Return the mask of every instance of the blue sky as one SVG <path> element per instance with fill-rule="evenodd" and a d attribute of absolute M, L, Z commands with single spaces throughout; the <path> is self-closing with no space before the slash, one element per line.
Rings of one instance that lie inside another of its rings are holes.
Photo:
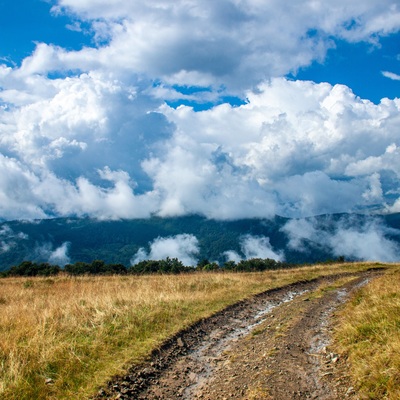
<path fill-rule="evenodd" d="M 400 96 L 400 80 L 389 79 L 382 74 L 384 70 L 400 76 L 400 33 L 394 32 L 381 38 L 376 43 L 367 41 L 356 43 L 349 43 L 343 40 L 332 38 L 334 45 L 327 53 L 323 60 L 317 60 L 295 71 L 289 72 L 287 76 L 293 79 L 311 80 L 315 82 L 328 82 L 332 84 L 343 84 L 349 86 L 357 96 L 379 103 L 380 99 L 384 97 L 394 98 Z M 61 13 L 51 9 L 58 2 L 49 0 L 22 0 L 18 2 L 7 0 L 0 0 L 0 52 L 3 62 L 13 65 L 20 65 L 23 59 L 32 54 L 37 43 L 42 42 L 59 46 L 71 50 L 79 50 L 86 46 L 95 46 L 93 35 L 90 25 L 73 14 Z M 189 101 L 172 102 L 169 103 L 175 107 L 179 104 L 189 104 L 200 109 L 211 107 L 213 102 L 200 105 Z M 241 104 L 236 97 L 224 97 L 219 102 L 229 102 L 233 104 Z M 198 90 L 200 88 L 188 88 L 185 93 Z"/>
<path fill-rule="evenodd" d="M 106 219 L 199 214 L 212 218 L 271 217 L 276 214 L 291 217 L 302 217 L 327 213 L 367 211 L 400 212 L 400 204 L 400 5 L 397 0 L 371 0 L 367 2 L 296 0 L 290 2 L 249 0 L 148 0 L 84 0 L 22 1 L 0 0 L 0 220 L 43 218 L 58 216 L 88 216 Z"/>
<path fill-rule="evenodd" d="M 13 64 L 20 64 L 23 59 L 31 54 L 35 48 L 35 43 L 40 42 L 50 43 L 70 49 L 78 49 L 91 44 L 91 38 L 89 34 L 72 30 L 67 28 L 68 25 L 73 25 L 75 21 L 70 15 L 57 15 L 51 12 L 52 3 L 40 0 L 18 0 L 20 1 L 0 0 L 0 26 L 1 32 L 0 41 L 1 57 Z"/>
<path fill-rule="evenodd" d="M 364 42 L 355 44 L 345 42 L 340 40 L 336 41 L 336 46 L 328 52 L 326 59 L 321 63 L 316 62 L 300 71 L 296 76 L 297 79 L 305 79 L 317 82 L 328 82 L 332 84 L 340 83 L 349 86 L 357 96 L 370 100 L 377 104 L 384 97 L 392 98 L 399 97 L 400 93 L 400 80 L 396 81 L 385 77 L 381 72 L 388 71 L 396 74 L 400 74 L 400 64 L 399 60 L 400 48 L 400 34 L 396 33 L 384 38 L 380 39 L 379 45 Z"/>

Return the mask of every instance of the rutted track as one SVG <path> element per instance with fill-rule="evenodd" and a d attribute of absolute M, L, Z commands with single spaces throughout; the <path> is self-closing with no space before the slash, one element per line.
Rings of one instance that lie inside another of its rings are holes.
<path fill-rule="evenodd" d="M 203 320 L 180 332 L 152 353 L 148 361 L 140 365 L 132 367 L 125 376 L 114 378 L 94 399 L 219 399 L 229 398 L 242 399 L 259 399 L 263 398 L 282 399 L 334 399 L 352 396 L 352 391 L 345 379 L 340 380 L 340 373 L 334 370 L 339 364 L 337 355 L 325 354 L 329 339 L 329 317 L 337 306 L 344 301 L 350 291 L 366 282 L 379 272 L 370 271 L 361 273 L 341 274 L 293 284 L 281 288 L 270 290 L 235 304 Z M 355 278 L 314 298 L 313 295 L 321 285 L 331 284 L 344 277 Z"/>

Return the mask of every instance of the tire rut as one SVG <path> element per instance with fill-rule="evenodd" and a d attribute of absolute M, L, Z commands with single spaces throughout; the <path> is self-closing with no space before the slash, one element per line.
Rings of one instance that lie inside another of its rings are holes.
<path fill-rule="evenodd" d="M 272 289 L 230 306 L 208 318 L 201 320 L 168 340 L 158 349 L 154 350 L 147 361 L 139 365 L 131 367 L 126 375 L 116 377 L 92 399 L 96 400 L 105 399 L 227 399 L 338 399 L 344 393 L 333 380 L 332 364 L 337 361 L 330 353 L 325 354 L 329 339 L 329 318 L 335 308 L 344 301 L 350 291 L 380 272 L 368 271 L 361 273 L 347 273 L 318 278 L 311 281 L 300 282 L 276 289 Z M 352 281 L 315 299 L 310 299 L 319 286 L 329 284 L 343 277 L 355 277 Z M 350 396 L 348 386 L 345 382 L 345 395 Z"/>

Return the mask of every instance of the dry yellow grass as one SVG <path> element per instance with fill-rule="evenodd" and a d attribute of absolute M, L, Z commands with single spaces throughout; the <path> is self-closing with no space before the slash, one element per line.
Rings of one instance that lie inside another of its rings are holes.
<path fill-rule="evenodd" d="M 140 361 L 164 340 L 189 324 L 243 298 L 270 288 L 321 275 L 345 271 L 367 269 L 371 264 L 352 264 L 332 266 L 321 265 L 290 270 L 259 273 L 203 273 L 173 276 L 150 276 L 82 277 L 74 278 L 63 276 L 55 278 L 6 278 L 0 280 L 0 399 L 85 399 L 111 376 L 122 371 L 126 364 Z M 46 384 L 48 378 L 51 382 Z"/>
<path fill-rule="evenodd" d="M 383 276 L 376 279 L 368 285 L 357 292 L 339 314 L 337 327 L 335 335 L 335 346 L 338 352 L 348 353 L 350 365 L 349 371 L 353 381 L 363 399 L 387 399 L 396 400 L 400 399 L 400 266 L 394 266 Z"/>

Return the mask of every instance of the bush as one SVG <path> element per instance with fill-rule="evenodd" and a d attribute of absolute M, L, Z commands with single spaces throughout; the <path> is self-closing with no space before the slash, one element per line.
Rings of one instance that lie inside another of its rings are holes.
<path fill-rule="evenodd" d="M 37 264 L 30 261 L 24 261 L 17 266 L 10 267 L 10 270 L 5 272 L 5 276 L 48 276 L 57 275 L 61 270 L 58 265 L 54 265 L 47 263 L 41 263 Z"/>

